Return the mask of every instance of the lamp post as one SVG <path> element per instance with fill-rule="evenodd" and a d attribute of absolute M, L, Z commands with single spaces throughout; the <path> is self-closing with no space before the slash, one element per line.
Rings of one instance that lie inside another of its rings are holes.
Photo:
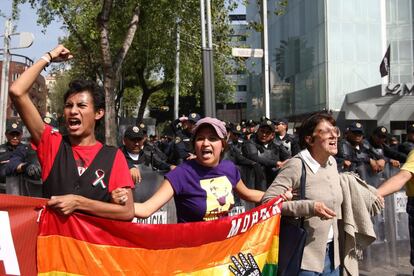
<path fill-rule="evenodd" d="M 263 26 L 262 37 L 263 59 L 262 67 L 263 77 L 264 102 L 265 108 L 265 114 L 267 118 L 270 118 L 270 98 L 269 85 L 270 87 L 269 78 L 269 67 L 268 44 L 268 31 L 267 8 L 267 0 L 262 0 L 262 22 Z"/>
<path fill-rule="evenodd" d="M 215 94 L 214 78 L 213 47 L 212 38 L 211 15 L 211 0 L 200 0 L 201 24 L 202 51 L 203 74 L 204 90 L 204 115 L 211 117 L 216 117 Z M 207 44 L 206 41 L 206 24 L 207 26 Z M 207 22 L 205 19 L 206 13 L 207 12 Z M 207 11 L 205 11 L 206 7 Z"/>
<path fill-rule="evenodd" d="M 180 69 L 180 25 L 179 27 L 180 21 L 181 20 L 177 19 L 176 40 L 176 58 L 175 79 L 175 83 L 174 104 L 174 119 L 178 119 L 179 117 L 179 91 L 180 75 L 179 77 Z"/>
<path fill-rule="evenodd" d="M 27 48 L 31 46 L 33 42 L 34 38 L 33 34 L 25 32 L 17 33 L 12 33 L 13 28 L 11 19 L 10 18 L 5 21 L 5 34 L 0 36 L 4 36 L 3 55 L 2 70 L 1 79 L 0 102 L 0 143 L 3 143 L 5 140 L 5 136 L 7 113 L 8 92 L 9 84 L 9 77 L 10 55 L 11 57 L 10 50 L 15 49 Z M 10 44 L 11 38 L 14 36 L 18 36 L 19 44 L 16 46 L 11 47 Z"/>
<path fill-rule="evenodd" d="M 10 44 L 10 37 L 12 30 L 12 22 L 10 18 L 5 21 L 4 44 L 3 55 L 2 70 L 1 79 L 0 102 L 1 107 L 0 110 L 0 143 L 4 143 L 5 139 L 6 122 L 7 114 L 8 87 L 9 83 L 8 78 L 9 72 L 10 54 L 9 50 Z"/>

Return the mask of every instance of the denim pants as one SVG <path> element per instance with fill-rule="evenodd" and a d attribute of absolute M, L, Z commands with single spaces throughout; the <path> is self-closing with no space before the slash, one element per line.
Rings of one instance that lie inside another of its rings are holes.
<path fill-rule="evenodd" d="M 340 274 L 340 269 L 338 266 L 335 270 L 334 265 L 334 249 L 333 242 L 331 242 L 327 244 L 324 264 L 324 269 L 322 273 L 311 271 L 306 270 L 302 270 L 299 272 L 299 276 L 315 276 L 319 275 L 326 276 L 339 276 Z"/>

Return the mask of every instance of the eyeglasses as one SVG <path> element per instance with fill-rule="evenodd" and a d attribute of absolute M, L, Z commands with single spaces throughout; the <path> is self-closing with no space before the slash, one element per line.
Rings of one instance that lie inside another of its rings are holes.
<path fill-rule="evenodd" d="M 335 126 L 331 127 L 329 127 L 322 129 L 316 130 L 317 133 L 322 136 L 327 136 L 331 134 L 332 135 L 337 136 L 335 137 L 340 137 L 340 135 L 341 133 L 339 128 Z"/>

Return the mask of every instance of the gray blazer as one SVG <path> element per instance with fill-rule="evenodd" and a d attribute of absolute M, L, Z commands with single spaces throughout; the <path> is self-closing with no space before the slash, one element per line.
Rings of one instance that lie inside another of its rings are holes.
<path fill-rule="evenodd" d="M 341 206 L 343 199 L 337 167 L 335 159 L 331 156 L 325 165 L 320 167 L 315 174 L 306 163 L 306 184 L 305 188 L 306 200 L 297 200 L 298 196 L 294 197 L 292 201 L 284 202 L 282 206 L 282 215 L 291 216 L 305 217 L 304 226 L 308 233 L 301 266 L 301 269 L 318 272 L 322 273 L 324 266 L 324 262 L 329 232 L 332 225 L 334 234 L 333 240 L 334 244 L 334 265 L 336 269 L 340 264 L 340 260 L 338 240 L 338 219 L 341 219 Z M 291 158 L 283 167 L 274 181 L 265 193 L 262 201 L 265 202 L 287 191 L 288 188 L 299 191 L 302 163 L 300 159 L 296 158 Z M 336 215 L 333 219 L 322 220 L 314 214 L 314 203 L 317 201 L 324 202 L 327 207 L 335 211 Z"/>

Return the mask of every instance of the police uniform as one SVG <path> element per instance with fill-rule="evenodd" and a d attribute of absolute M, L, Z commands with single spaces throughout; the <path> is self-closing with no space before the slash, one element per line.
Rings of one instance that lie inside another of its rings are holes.
<path fill-rule="evenodd" d="M 283 145 L 292 157 L 300 152 L 300 148 L 299 143 L 296 137 L 296 136 L 287 133 L 282 137 L 276 133 L 275 135 L 274 142 L 278 145 Z M 288 120 L 283 118 L 275 121 L 275 125 L 282 124 L 288 125 Z"/>
<path fill-rule="evenodd" d="M 245 141 L 242 137 L 241 127 L 239 123 L 238 125 L 231 126 L 230 131 L 231 132 L 236 136 L 234 140 L 229 140 L 228 143 L 228 148 L 225 155 L 225 159 L 231 160 L 232 161 L 237 165 L 253 165 L 257 162 L 255 162 L 243 156 L 242 152 L 242 148 L 245 142 Z"/>
<path fill-rule="evenodd" d="M 377 135 L 375 136 L 382 137 L 386 137 L 388 136 L 388 132 L 387 128 L 383 126 L 379 126 L 373 131 L 373 135 L 370 137 L 369 142 L 372 147 L 371 146 L 371 151 L 376 157 L 377 155 L 377 159 L 385 159 L 387 162 L 390 159 L 398 160 L 399 162 L 404 163 L 406 159 L 406 155 L 400 152 L 393 150 L 391 147 L 384 143 L 382 144 L 376 144 L 372 136 Z"/>
<path fill-rule="evenodd" d="M 20 142 L 17 146 L 13 146 L 8 142 L 5 143 L 1 145 L 0 146 L 0 182 L 6 183 L 6 177 L 9 173 L 10 176 L 9 170 L 10 172 L 9 166 L 7 166 L 9 162 L 13 152 L 17 149 L 18 149 L 23 152 L 27 151 L 27 146 L 21 143 Z M 6 127 L 6 133 L 10 133 L 17 132 L 21 134 L 22 132 L 22 128 L 20 124 L 18 123 L 13 122 L 9 122 Z"/>
<path fill-rule="evenodd" d="M 367 171 L 370 170 L 370 158 L 375 159 L 375 156 L 372 155 L 370 148 L 370 144 L 364 138 L 361 143 L 357 145 L 354 141 L 352 141 L 349 135 L 346 136 L 346 137 L 339 140 L 338 143 L 338 152 L 335 158 L 337 161 L 339 171 L 342 172 L 346 171 L 358 173 L 360 177 L 366 180 Z M 349 134 L 350 132 L 358 134 L 363 135 L 363 127 L 361 123 L 357 122 L 354 122 L 346 128 L 346 133 Z M 344 167 L 344 161 L 351 161 L 351 165 L 348 167 Z"/>
<path fill-rule="evenodd" d="M 257 182 L 258 183 L 264 183 L 265 177 L 262 167 L 256 162 L 244 156 L 242 150 L 244 145 L 246 141 L 242 137 L 242 128 L 240 124 L 236 125 L 232 124 L 229 131 L 234 134 L 234 139 L 229 139 L 228 143 L 228 147 L 226 151 L 223 159 L 227 159 L 233 161 L 239 169 L 241 178 L 247 187 L 254 189 Z"/>
<path fill-rule="evenodd" d="M 241 125 L 243 129 L 243 122 L 244 124 L 244 138 L 245 140 L 249 140 L 253 138 L 255 133 L 255 129 L 254 129 L 257 125 L 257 123 L 253 120 L 249 120 L 245 122 L 244 123 L 243 121 Z"/>
<path fill-rule="evenodd" d="M 276 163 L 279 161 L 285 161 L 291 157 L 288 151 L 282 146 L 276 144 L 272 141 L 266 144 L 261 143 L 256 136 L 254 138 L 246 142 L 243 147 L 243 154 L 248 158 L 256 162 L 261 165 L 262 169 L 265 173 L 265 179 L 266 177 L 265 186 L 260 183 L 260 187 L 256 187 L 256 189 L 265 190 L 272 183 L 278 172 L 279 168 L 276 167 Z M 274 134 L 275 129 L 273 123 L 269 120 L 265 120 L 260 123 L 259 129 L 263 127 L 269 127 Z"/>
<path fill-rule="evenodd" d="M 123 153 L 127 161 L 128 167 L 130 169 L 139 165 L 143 165 L 150 166 L 155 170 L 169 171 L 171 165 L 165 162 L 166 156 L 156 147 L 149 141 L 145 141 L 142 150 L 137 154 L 137 158 L 132 158 L 133 155 L 129 153 L 125 145 L 121 146 L 120 149 Z M 131 126 L 127 128 L 124 134 L 124 138 L 131 139 L 141 138 L 144 139 L 145 137 L 146 128 L 144 124 L 141 123 L 139 126 Z"/>
<path fill-rule="evenodd" d="M 177 129 L 176 135 L 174 139 L 174 143 L 172 149 L 172 155 L 168 161 L 173 164 L 178 165 L 185 161 L 189 157 L 192 152 L 191 138 L 192 136 L 191 129 L 183 129 L 184 123 L 182 122 L 177 124 L 181 125 Z M 187 120 L 195 124 L 200 118 L 201 118 L 199 114 L 195 113 L 190 113 Z"/>

